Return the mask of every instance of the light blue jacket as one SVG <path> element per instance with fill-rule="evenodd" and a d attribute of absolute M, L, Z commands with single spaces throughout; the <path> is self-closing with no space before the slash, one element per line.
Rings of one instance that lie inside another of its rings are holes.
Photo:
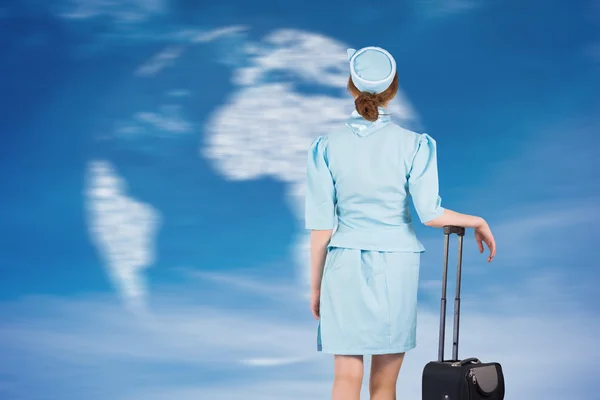
<path fill-rule="evenodd" d="M 409 209 L 409 200 L 411 196 L 420 221 L 425 223 L 442 215 L 444 211 L 438 191 L 438 180 L 436 142 L 428 134 L 419 134 L 400 127 L 392 122 L 385 109 L 381 108 L 379 119 L 374 122 L 366 121 L 355 110 L 344 126 L 328 135 L 316 138 L 309 149 L 307 168 L 305 227 L 312 230 L 327 230 L 336 228 L 329 246 L 380 251 L 424 252 L 424 247 L 415 234 Z"/>

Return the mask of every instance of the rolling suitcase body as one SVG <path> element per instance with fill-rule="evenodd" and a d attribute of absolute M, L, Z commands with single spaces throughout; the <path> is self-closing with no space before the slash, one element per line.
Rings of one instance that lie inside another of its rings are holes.
<path fill-rule="evenodd" d="M 460 293 L 463 238 L 466 230 L 462 227 L 446 226 L 444 230 L 445 238 L 445 252 L 442 285 L 442 293 L 440 309 L 440 326 L 438 356 L 438 360 L 430 362 L 424 368 L 422 378 L 422 400 L 504 400 L 505 386 L 503 373 L 501 365 L 495 362 L 485 363 L 476 358 L 468 358 L 461 361 L 458 357 L 459 325 L 460 319 Z M 451 234 L 457 234 L 459 243 L 457 272 L 456 279 L 456 295 L 454 304 L 453 347 L 451 360 L 444 360 L 444 350 L 446 311 L 446 298 L 448 263 L 449 242 Z"/>

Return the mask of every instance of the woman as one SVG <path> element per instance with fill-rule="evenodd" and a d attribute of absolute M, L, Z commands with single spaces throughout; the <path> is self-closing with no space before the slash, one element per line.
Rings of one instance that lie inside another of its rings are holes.
<path fill-rule="evenodd" d="M 414 232 L 408 206 L 410 196 L 421 222 L 428 226 L 439 228 L 450 224 L 474 229 L 479 251 L 484 252 L 483 242 L 490 249 L 489 262 L 495 257 L 495 242 L 489 227 L 483 218 L 459 213 L 442 208 L 438 191 L 438 178 L 435 141 L 428 134 L 418 134 L 402 128 L 392 122 L 385 108 L 398 92 L 398 82 L 395 61 L 386 50 L 376 47 L 367 47 L 359 50 L 349 49 L 350 77 L 347 90 L 353 95 L 356 109 L 343 126 L 328 135 L 317 138 L 310 147 L 307 167 L 306 228 L 311 230 L 311 307 L 315 318 L 319 319 L 317 347 L 319 351 L 335 355 L 333 400 L 359 400 L 363 374 L 363 355 L 372 355 L 369 389 L 373 400 L 394 399 L 397 379 L 405 353 L 416 346 L 417 295 L 420 255 L 425 250 Z"/>

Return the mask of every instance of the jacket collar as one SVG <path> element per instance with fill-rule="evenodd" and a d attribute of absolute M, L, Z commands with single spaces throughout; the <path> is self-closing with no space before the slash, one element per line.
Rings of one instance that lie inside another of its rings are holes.
<path fill-rule="evenodd" d="M 366 136 L 372 133 L 377 130 L 382 128 L 391 122 L 390 113 L 384 107 L 379 107 L 379 117 L 377 121 L 373 122 L 367 120 L 362 117 L 355 109 L 352 113 L 346 122 L 346 125 L 355 133 L 360 136 Z"/>

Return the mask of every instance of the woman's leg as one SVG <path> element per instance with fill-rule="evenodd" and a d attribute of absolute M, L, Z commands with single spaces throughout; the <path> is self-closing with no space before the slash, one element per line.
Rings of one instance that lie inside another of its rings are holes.
<path fill-rule="evenodd" d="M 398 375 L 401 368 L 404 357 L 404 353 L 395 354 L 372 355 L 371 368 L 369 387 L 371 400 L 396 400 L 396 387 Z"/>
<path fill-rule="evenodd" d="M 335 355 L 334 362 L 334 381 L 332 395 L 332 400 L 359 400 L 364 370 L 363 360 L 363 356 Z"/>

